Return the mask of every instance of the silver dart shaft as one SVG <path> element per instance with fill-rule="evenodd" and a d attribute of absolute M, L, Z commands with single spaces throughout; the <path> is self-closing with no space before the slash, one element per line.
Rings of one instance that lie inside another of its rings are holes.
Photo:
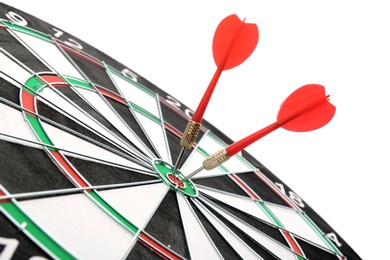
<path fill-rule="evenodd" d="M 176 172 L 181 161 L 184 155 L 186 149 L 187 148 L 183 147 L 182 148 L 176 162 L 174 166 L 173 175 L 176 176 Z"/>
<path fill-rule="evenodd" d="M 204 169 L 204 167 L 202 166 L 190 174 L 188 175 L 179 182 L 183 182 L 191 178 L 198 173 Z"/>

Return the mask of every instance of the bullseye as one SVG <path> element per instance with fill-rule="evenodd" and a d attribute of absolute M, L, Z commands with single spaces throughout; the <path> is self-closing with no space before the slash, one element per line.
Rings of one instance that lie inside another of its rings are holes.
<path fill-rule="evenodd" d="M 172 174 L 169 173 L 166 175 L 169 181 L 173 184 L 178 186 L 178 188 L 185 189 L 186 186 L 185 183 L 181 182 L 181 178 L 180 180 L 177 176 L 175 176 Z"/>
<path fill-rule="evenodd" d="M 159 175 L 159 176 L 163 181 L 170 189 L 174 191 L 179 192 L 187 196 L 194 197 L 198 197 L 198 192 L 195 186 L 191 180 L 184 180 L 185 176 L 181 172 L 180 170 L 177 170 L 175 175 L 173 174 L 174 166 L 162 160 L 157 159 L 153 161 L 153 165 L 155 170 Z"/>

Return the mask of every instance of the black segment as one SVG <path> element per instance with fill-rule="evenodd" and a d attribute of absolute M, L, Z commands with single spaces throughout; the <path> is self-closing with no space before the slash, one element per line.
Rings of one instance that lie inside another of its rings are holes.
<path fill-rule="evenodd" d="M 145 232 L 149 234 L 158 240 L 166 246 L 185 258 L 189 258 L 189 253 L 186 239 L 181 219 L 176 196 L 178 196 L 175 192 L 169 191 L 156 211 L 150 221 L 145 228 Z"/>
<path fill-rule="evenodd" d="M 3 78 L 0 77 L 0 97 L 4 98 L 11 102 L 15 104 L 20 105 L 19 92 L 20 94 L 20 88 L 17 87 L 12 84 Z"/>
<path fill-rule="evenodd" d="M 119 95 L 119 93 L 116 87 L 109 76 L 108 75 L 106 70 L 103 66 L 99 66 L 94 63 L 90 62 L 81 56 L 79 56 L 71 52 L 67 53 L 76 64 L 83 72 L 88 78 L 91 82 L 109 90 Z"/>
<path fill-rule="evenodd" d="M 195 184 L 199 184 L 205 186 L 219 190 L 247 197 L 249 197 L 246 192 L 245 192 L 227 175 L 222 175 L 222 176 L 206 178 L 192 179 L 192 180 Z"/>
<path fill-rule="evenodd" d="M 235 174 L 248 185 L 262 200 L 285 206 L 288 206 L 283 199 L 282 199 L 265 183 L 254 173 L 253 172 L 249 172 L 247 173 L 243 173 Z"/>
<path fill-rule="evenodd" d="M 48 67 L 47 67 L 40 61 L 28 50 L 16 39 L 5 30 L 4 30 L 0 28 L 0 37 L 1 41 L 0 43 L 0 47 L 4 49 L 19 61 L 35 72 L 41 72 L 46 71 L 46 72 L 50 71 Z M 20 82 L 23 83 L 25 82 Z"/>
<path fill-rule="evenodd" d="M 6 190 L 12 194 L 39 191 L 43 191 L 59 189 L 73 188 L 74 187 L 52 161 L 44 150 L 38 149 L 1 140 L 0 141 L 0 154 L 7 154 L 7 160 L 0 160 L 0 183 L 4 186 Z"/>
<path fill-rule="evenodd" d="M 40 248 L 27 237 L 23 232 L 10 222 L 8 218 L 6 218 L 0 211 L 0 237 L 7 239 L 16 239 L 19 243 L 11 259 L 34 259 L 31 257 L 43 257 L 39 259 L 50 259 L 52 258 L 48 255 Z M 1 255 L 2 249 L 5 250 L 6 245 L 0 243 L 0 259 Z"/>
<path fill-rule="evenodd" d="M 103 185 L 112 184 L 127 183 L 140 182 L 152 180 L 156 180 L 157 177 L 139 173 L 125 169 L 91 161 L 85 160 L 78 158 L 67 156 L 67 158 L 77 170 L 90 184 L 94 185 Z"/>
<path fill-rule="evenodd" d="M 128 106 L 121 103 L 115 100 L 109 98 L 105 98 L 110 104 L 112 107 L 124 121 L 141 140 L 157 158 L 158 153 L 157 153 L 152 145 L 144 132 L 141 127 L 138 123 L 137 120 L 133 114 Z"/>

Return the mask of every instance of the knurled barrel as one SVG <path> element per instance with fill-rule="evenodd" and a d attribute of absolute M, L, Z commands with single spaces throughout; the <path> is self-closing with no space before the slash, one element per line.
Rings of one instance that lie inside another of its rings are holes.
<path fill-rule="evenodd" d="M 227 153 L 225 149 L 222 149 L 220 150 L 208 157 L 203 161 L 203 166 L 206 170 L 210 170 L 215 168 L 225 162 L 230 159 L 230 157 Z"/>
<path fill-rule="evenodd" d="M 201 126 L 201 124 L 197 122 L 190 120 L 188 123 L 186 128 L 181 139 L 180 144 L 183 147 L 187 149 L 191 148 L 193 144 L 194 143 L 198 133 Z"/>

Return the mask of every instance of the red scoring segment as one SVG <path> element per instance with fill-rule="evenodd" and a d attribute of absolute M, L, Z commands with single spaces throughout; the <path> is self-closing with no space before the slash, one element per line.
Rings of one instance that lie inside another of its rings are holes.
<path fill-rule="evenodd" d="M 172 184 L 177 185 L 179 188 L 184 189 L 185 189 L 186 186 L 184 182 L 181 182 L 181 178 L 180 180 L 177 176 L 175 176 L 172 174 L 168 174 L 166 175 L 169 180 Z"/>
<path fill-rule="evenodd" d="M 217 69 L 206 90 L 192 118 L 193 121 L 201 123 L 205 111 L 222 71 L 236 67 L 246 60 L 252 53 L 256 47 L 259 37 L 258 29 L 256 24 L 250 24 L 240 20 L 234 13 L 233 15 L 228 16 L 220 22 L 215 32 L 213 40 L 213 55 L 216 66 L 217 64 Z"/>
<path fill-rule="evenodd" d="M 330 103 L 328 99 L 330 97 L 325 95 L 325 89 L 323 86 L 316 84 L 310 84 L 302 87 L 293 92 L 283 103 L 278 113 L 276 122 L 230 145 L 226 149 L 226 153 L 230 156 L 232 156 L 244 149 L 251 144 L 273 131 L 281 127 L 287 130 L 298 132 L 304 132 L 314 130 L 320 128 L 328 123 L 333 117 L 336 110 L 335 106 Z"/>

